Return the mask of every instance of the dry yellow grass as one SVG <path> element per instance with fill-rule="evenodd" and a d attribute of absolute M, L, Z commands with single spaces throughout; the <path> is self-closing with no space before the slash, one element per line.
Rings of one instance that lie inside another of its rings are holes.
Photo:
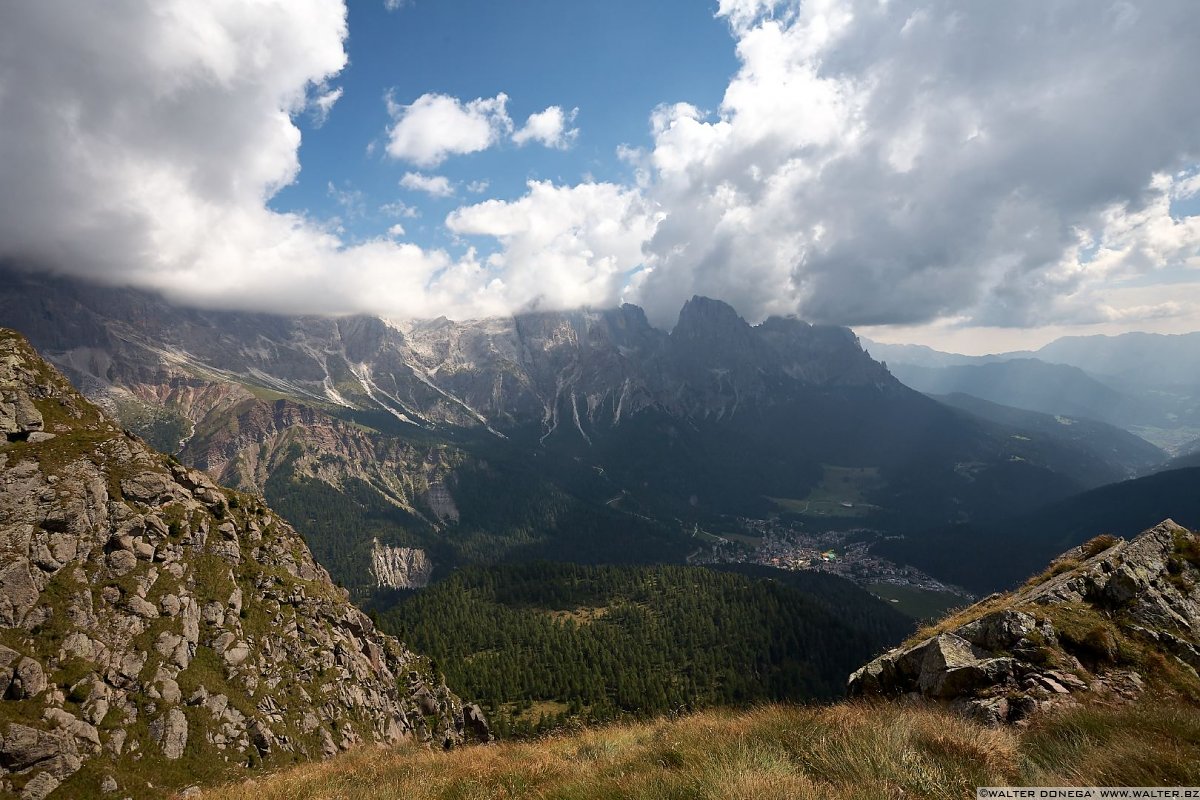
<path fill-rule="evenodd" d="M 902 647 L 908 647 L 942 633 L 953 630 L 982 617 L 991 612 L 1006 607 L 1009 601 L 1008 596 L 994 596 L 962 608 L 949 610 L 943 618 L 932 624 L 921 627 L 904 641 Z"/>
<path fill-rule="evenodd" d="M 1165 702 L 1125 708 L 1079 708 L 1045 720 L 1026 732 L 987 728 L 941 710 L 897 704 L 846 703 L 822 708 L 771 706 L 747 712 L 709 712 L 681 719 L 605 727 L 531 742 L 504 743 L 444 753 L 416 746 L 358 750 L 322 763 L 313 763 L 205 793 L 210 800 L 361 800 L 396 797 L 412 800 L 536 797 L 587 800 L 605 798 L 715 798 L 871 800 L 882 798 L 963 798 L 980 784 L 1066 785 L 1084 783 L 1152 785 L 1163 782 L 1200 784 L 1200 715 L 1194 707 Z"/>

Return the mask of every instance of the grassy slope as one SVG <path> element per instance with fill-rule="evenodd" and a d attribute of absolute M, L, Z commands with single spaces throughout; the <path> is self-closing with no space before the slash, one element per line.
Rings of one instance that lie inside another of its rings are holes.
<path fill-rule="evenodd" d="M 968 600 L 955 593 L 930 590 L 912 586 L 883 583 L 875 583 L 867 586 L 867 590 L 892 604 L 896 610 L 920 622 L 938 619 L 955 609 L 967 605 Z"/>
<path fill-rule="evenodd" d="M 680 719 L 600 728 L 526 743 L 506 743 L 442 753 L 413 746 L 391 750 L 359 749 L 328 762 L 311 764 L 204 794 L 213 800 L 295 800 L 302 798 L 488 798 L 519 797 L 570 798 L 790 798 L 963 798 L 980 785 L 1197 785 L 1200 781 L 1200 712 L 1188 705 L 1150 702 L 1117 708 L 1081 707 L 1041 720 L 1028 730 L 990 729 L 945 712 L 896 704 L 864 705 L 847 703 L 819 708 L 772 706 L 741 713 L 714 711 Z"/>

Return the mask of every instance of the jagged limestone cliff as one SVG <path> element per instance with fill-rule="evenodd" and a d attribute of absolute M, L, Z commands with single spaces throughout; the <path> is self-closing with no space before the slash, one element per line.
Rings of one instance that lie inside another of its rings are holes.
<path fill-rule="evenodd" d="M 423 588 L 429 585 L 434 566 L 423 549 L 382 545 L 376 538 L 371 551 L 372 573 L 378 586 L 394 589 L 404 589 Z"/>
<path fill-rule="evenodd" d="M 7 442 L 0 446 L 0 788 L 0 794 L 29 798 L 91 796 L 119 790 L 120 796 L 160 796 L 184 786 L 236 775 L 248 766 L 327 756 L 362 742 L 388 743 L 410 738 L 450 745 L 487 731 L 474 708 L 464 717 L 462 704 L 433 673 L 428 662 L 377 630 L 315 562 L 300 536 L 255 497 L 220 489 L 203 474 L 170 461 L 116 427 L 12 332 L 0 330 L 0 423 Z"/>
<path fill-rule="evenodd" d="M 1023 723 L 1035 713 L 1089 698 L 1116 700 L 1138 698 L 1144 691 L 1200 699 L 1200 536 L 1167 520 L 1127 542 L 1105 535 L 1062 555 L 1046 572 L 1011 594 L 994 595 L 947 619 L 910 642 L 872 661 L 850 677 L 850 696 L 899 695 L 961 708 L 988 723 Z"/>

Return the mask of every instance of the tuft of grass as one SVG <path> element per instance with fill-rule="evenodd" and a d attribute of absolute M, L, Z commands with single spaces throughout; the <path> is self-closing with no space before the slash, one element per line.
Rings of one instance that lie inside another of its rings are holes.
<path fill-rule="evenodd" d="M 1150 701 L 1111 708 L 1085 704 L 1039 720 L 1023 735 L 1024 774 L 1030 783 L 1133 786 L 1152 785 L 1195 785 L 1200 776 L 1200 714 L 1194 706 L 1176 702 Z"/>
<path fill-rule="evenodd" d="M 1196 568 L 1200 568 L 1200 539 L 1195 534 L 1179 530 L 1175 532 L 1173 544 L 1174 556 Z"/>
<path fill-rule="evenodd" d="M 1080 566 L 1082 563 L 1079 559 L 1069 558 L 1061 558 L 1055 561 L 1043 572 L 1030 578 L 1025 582 L 1024 587 L 1032 587 L 1045 582 L 1057 576 L 1073 570 Z"/>
<path fill-rule="evenodd" d="M 1112 547 L 1120 541 L 1117 537 L 1111 534 L 1102 534 L 1086 542 L 1082 547 L 1082 552 L 1085 559 L 1089 559 L 1106 551 Z"/>

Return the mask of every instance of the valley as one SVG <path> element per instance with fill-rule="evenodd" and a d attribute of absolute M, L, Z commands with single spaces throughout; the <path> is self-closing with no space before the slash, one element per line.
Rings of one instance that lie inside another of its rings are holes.
<path fill-rule="evenodd" d="M 847 670 L 910 631 L 912 621 L 844 580 L 822 574 L 773 579 L 760 574 L 677 566 L 588 566 L 537 562 L 499 567 L 465 569 L 377 614 L 379 626 L 437 660 L 453 690 L 482 703 L 495 731 L 503 737 L 540 733 L 583 722 L 594 723 L 721 706 L 743 707 L 769 701 L 833 699 L 841 695 Z"/>
<path fill-rule="evenodd" d="M 870 0 L 232 0 L 12 1 L 0 3 L 0 800 L 902 800 L 1200 794 L 1200 95 L 1197 0 L 1065 0 L 983 3 Z"/>
<path fill-rule="evenodd" d="M 1102 421 L 1015 409 L 963 394 L 927 397 L 909 389 L 866 355 L 850 331 L 777 318 L 751 327 L 726 304 L 695 297 L 670 335 L 649 327 L 638 308 L 547 314 L 462 324 L 284 318 L 176 309 L 157 297 L 24 277 L 0 309 L 0 321 L 27 325 L 60 369 L 130 433 L 156 443 L 182 466 L 212 474 L 244 508 L 266 504 L 297 530 L 340 592 L 366 608 L 378 629 L 428 658 L 429 679 L 502 740 L 554 735 L 576 728 L 780 702 L 827 702 L 841 697 L 847 673 L 932 620 L 1024 579 L 1055 553 L 1107 529 L 1129 536 L 1167 515 L 1197 525 L 1186 468 L 1129 480 L 1167 463 L 1167 452 Z M 56 309 L 67 306 L 90 326 L 74 333 Z M 456 709 L 454 742 L 475 730 Z M 445 736 L 447 722 L 429 722 L 419 736 Z"/>
<path fill-rule="evenodd" d="M 906 796 L 942 798 L 969 796 L 980 786 L 1186 786 L 1200 778 L 1195 755 L 1200 748 L 1198 655 L 1194 628 L 1196 578 L 1200 575 L 1200 545 L 1195 534 L 1165 520 L 1129 541 L 1101 536 L 1067 552 L 1015 592 L 994 595 L 926 627 L 853 673 L 848 686 L 852 701 L 826 706 L 767 705 L 747 711 L 720 710 L 585 729 L 529 741 L 435 756 L 416 748 L 346 755 L 328 763 L 287 770 L 252 787 L 255 797 L 367 796 L 353 776 L 369 775 L 371 788 L 439 799 L 477 793 L 499 796 L 543 795 L 587 798 L 689 796 L 848 798 Z M 212 793 L 217 798 L 245 798 L 251 789 L 240 785 Z"/>
<path fill-rule="evenodd" d="M 885 535 L 876 530 L 856 528 L 809 533 L 768 521 L 757 521 L 746 526 L 760 534 L 760 539 L 748 538 L 737 543 L 726 541 L 712 546 L 710 550 L 689 556 L 689 563 L 750 565 L 785 571 L 813 571 L 837 576 L 865 587 L 884 585 L 909 589 L 943 597 L 947 605 L 973 599 L 972 595 L 964 589 L 947 584 L 912 566 L 893 562 L 875 553 L 875 546 Z"/>

